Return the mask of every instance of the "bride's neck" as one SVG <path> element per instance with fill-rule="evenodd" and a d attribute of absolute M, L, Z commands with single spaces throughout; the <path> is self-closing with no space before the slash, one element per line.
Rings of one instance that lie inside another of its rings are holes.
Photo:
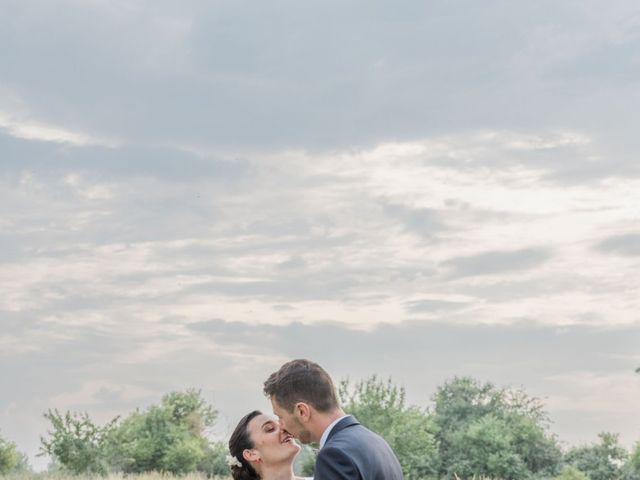
<path fill-rule="evenodd" d="M 273 466 L 267 469 L 263 469 L 261 476 L 261 480 L 291 480 L 295 479 L 295 474 L 294 476 L 293 470 L 290 464 L 279 466 Z"/>

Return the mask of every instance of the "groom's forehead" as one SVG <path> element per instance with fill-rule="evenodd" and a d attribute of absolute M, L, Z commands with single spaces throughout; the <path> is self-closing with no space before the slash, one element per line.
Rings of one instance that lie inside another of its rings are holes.
<path fill-rule="evenodd" d="M 275 415 L 278 415 L 278 412 L 282 412 L 284 410 L 283 409 L 277 401 L 277 399 L 273 395 L 269 397 L 272 407 L 272 409 Z"/>
<path fill-rule="evenodd" d="M 276 401 L 272 400 L 272 404 L 273 414 L 280 420 L 284 417 L 286 417 L 287 413 L 286 409 L 279 405 Z"/>

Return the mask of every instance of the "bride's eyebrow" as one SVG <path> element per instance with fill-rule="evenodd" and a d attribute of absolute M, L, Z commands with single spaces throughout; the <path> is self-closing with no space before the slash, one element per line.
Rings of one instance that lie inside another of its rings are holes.
<path fill-rule="evenodd" d="M 276 423 L 272 420 L 268 420 L 262 425 L 262 429 L 263 428 L 269 424 L 272 424 Z"/>

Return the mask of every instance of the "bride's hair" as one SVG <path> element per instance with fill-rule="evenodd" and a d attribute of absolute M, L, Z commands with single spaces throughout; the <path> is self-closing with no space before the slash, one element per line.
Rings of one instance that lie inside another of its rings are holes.
<path fill-rule="evenodd" d="M 229 442 L 229 448 L 230 454 L 240 462 L 241 466 L 235 465 L 231 466 L 232 476 L 234 480 L 258 480 L 260 477 L 253 467 L 243 456 L 244 450 L 254 448 L 254 444 L 250 436 L 248 425 L 251 420 L 263 412 L 256 410 L 244 416 L 239 422 L 231 436 Z"/>

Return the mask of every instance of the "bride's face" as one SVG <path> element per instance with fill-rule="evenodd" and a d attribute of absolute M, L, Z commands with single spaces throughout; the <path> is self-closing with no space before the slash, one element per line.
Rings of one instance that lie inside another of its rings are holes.
<path fill-rule="evenodd" d="M 260 414 L 252 419 L 248 424 L 248 428 L 252 440 L 254 444 L 254 450 L 264 465 L 270 465 L 287 461 L 292 461 L 299 451 L 300 447 L 294 440 L 292 435 L 282 430 L 277 417 L 272 415 Z"/>

